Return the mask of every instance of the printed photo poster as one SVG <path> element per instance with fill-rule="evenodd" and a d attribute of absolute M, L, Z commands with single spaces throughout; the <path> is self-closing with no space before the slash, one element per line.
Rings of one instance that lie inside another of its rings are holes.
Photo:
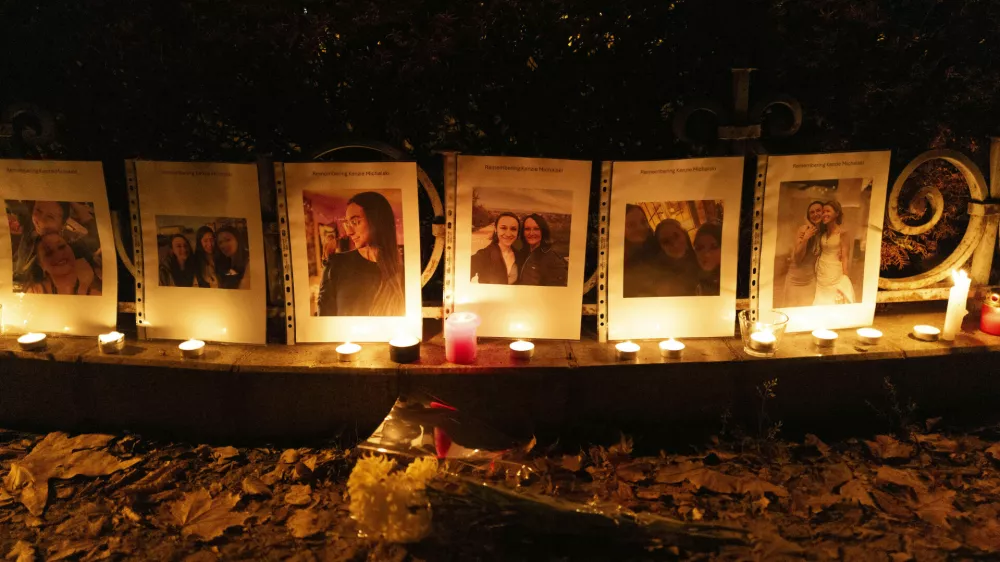
<path fill-rule="evenodd" d="M 460 156 L 458 161 L 456 227 L 455 311 L 472 311 L 482 319 L 477 334 L 486 337 L 517 337 L 547 339 L 579 339 L 589 198 L 592 164 L 588 161 L 520 158 Z"/>
<path fill-rule="evenodd" d="M 837 329 L 871 325 L 874 317 L 879 273 L 881 240 L 890 158 L 890 151 L 769 157 L 765 189 L 759 301 L 761 309 L 777 309 L 789 315 L 788 331 L 810 331 L 816 329 Z"/>
<path fill-rule="evenodd" d="M 256 164 L 190 163 L 135 161 L 142 231 L 144 279 L 144 326 L 150 339 L 197 339 L 221 342 L 266 344 L 266 277 L 257 169 Z"/>
<path fill-rule="evenodd" d="M 743 168 L 743 157 L 613 163 L 609 233 L 608 336 L 611 340 L 681 337 L 727 337 L 733 335 L 735 323 L 738 236 Z"/>
<path fill-rule="evenodd" d="M 376 162 L 372 163 L 309 163 L 284 165 L 293 277 L 296 342 L 384 342 L 399 336 L 421 337 L 422 329 L 421 277 L 417 168 L 414 162 Z"/>
<path fill-rule="evenodd" d="M 117 316 L 117 271 L 116 254 L 102 166 L 100 162 L 70 162 L 27 160 L 0 160 L 0 192 L 6 212 L 6 220 L 0 221 L 0 300 L 3 328 L 13 333 L 34 332 L 88 336 L 109 332 L 115 328 Z"/>

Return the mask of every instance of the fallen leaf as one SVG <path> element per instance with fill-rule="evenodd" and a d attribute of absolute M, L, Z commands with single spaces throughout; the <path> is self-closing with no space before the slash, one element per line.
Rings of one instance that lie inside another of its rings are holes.
<path fill-rule="evenodd" d="M 918 492 L 927 490 L 927 486 L 916 477 L 911 471 L 898 469 L 887 466 L 880 466 L 877 471 L 876 476 L 877 481 L 893 484 L 898 486 L 910 488 Z"/>
<path fill-rule="evenodd" d="M 833 493 L 839 487 L 845 483 L 853 479 L 853 473 L 844 463 L 838 463 L 826 467 L 823 472 L 823 481 L 826 491 Z"/>
<path fill-rule="evenodd" d="M 888 514 L 903 520 L 910 520 L 913 516 L 912 512 L 907 509 L 904 504 L 891 495 L 876 489 L 872 489 L 871 493 L 879 508 Z"/>
<path fill-rule="evenodd" d="M 225 461 L 233 458 L 239 456 L 239 451 L 235 447 L 229 446 L 224 446 L 226 447 L 213 448 L 212 451 L 213 456 L 219 461 Z"/>
<path fill-rule="evenodd" d="M 280 458 L 280 462 L 286 464 L 293 464 L 299 461 L 300 457 L 299 452 L 295 449 L 287 449 L 281 454 Z"/>
<path fill-rule="evenodd" d="M 193 492 L 186 492 L 183 497 L 170 506 L 170 511 L 175 521 L 181 528 L 184 536 L 193 535 L 202 540 L 210 540 L 219 536 L 229 528 L 236 526 L 242 526 L 249 514 L 231 511 L 239 500 L 239 495 L 226 493 L 212 498 L 207 490 L 202 488 Z"/>
<path fill-rule="evenodd" d="M 704 512 L 694 506 L 691 511 L 691 517 L 693 521 L 701 521 L 703 518 Z"/>
<path fill-rule="evenodd" d="M 285 496 L 285 503 L 289 505 L 298 506 L 308 505 L 312 501 L 311 494 L 312 490 L 310 485 L 293 485 Z"/>
<path fill-rule="evenodd" d="M 296 538 L 305 538 L 317 534 L 326 530 L 334 518 L 329 511 L 319 511 L 311 509 L 305 509 L 297 511 L 288 518 L 286 525 L 291 535 Z"/>
<path fill-rule="evenodd" d="M 959 445 L 957 441 L 950 439 L 939 434 L 928 434 L 924 435 L 918 434 L 914 434 L 914 439 L 919 443 L 925 446 L 932 451 L 944 453 L 954 453 L 958 451 Z"/>
<path fill-rule="evenodd" d="M 582 455 L 563 455 L 561 461 L 560 465 L 562 468 L 571 472 L 577 472 L 581 470 L 582 466 Z"/>
<path fill-rule="evenodd" d="M 871 496 L 865 488 L 862 482 L 858 479 L 854 479 L 842 485 L 839 492 L 840 496 L 846 501 L 874 508 L 875 506 Z"/>
<path fill-rule="evenodd" d="M 58 547 L 48 549 L 52 553 L 46 558 L 46 562 L 53 562 L 73 557 L 83 552 L 88 551 L 95 547 L 94 543 L 90 541 L 80 540 L 71 540 L 67 539 L 62 541 Z"/>
<path fill-rule="evenodd" d="M 629 463 L 631 464 L 620 465 L 615 468 L 616 475 L 623 480 L 634 483 L 644 480 L 646 477 L 645 469 L 649 468 L 648 463 Z"/>
<path fill-rule="evenodd" d="M 957 516 L 958 514 L 953 503 L 956 492 L 952 490 L 945 489 L 932 492 L 917 492 L 917 500 L 914 506 L 914 510 L 919 518 L 927 522 L 938 525 L 946 529 L 952 528 L 946 519 L 950 516 Z"/>
<path fill-rule="evenodd" d="M 676 484 L 684 481 L 690 473 L 703 468 L 702 464 L 689 461 L 683 461 L 680 463 L 663 466 L 659 469 L 655 477 L 656 482 Z"/>
<path fill-rule="evenodd" d="M 806 434 L 804 442 L 804 445 L 815 448 L 823 457 L 827 457 L 830 452 L 830 447 L 823 442 L 816 436 L 812 434 Z"/>
<path fill-rule="evenodd" d="M 980 550 L 991 553 L 995 553 L 1000 552 L 1000 523 L 995 519 L 987 519 L 978 524 L 969 526 L 966 530 L 965 535 L 965 541 L 970 545 Z"/>
<path fill-rule="evenodd" d="M 258 478 L 252 476 L 248 476 L 242 480 L 241 486 L 244 493 L 250 496 L 257 496 L 272 497 L 272 491 Z"/>
<path fill-rule="evenodd" d="M 877 435 L 875 441 L 864 441 L 871 452 L 876 458 L 884 460 L 899 459 L 908 459 L 912 457 L 915 448 L 911 445 L 903 443 L 890 436 L 884 435 Z"/>
<path fill-rule="evenodd" d="M 915 559 L 911 554 L 904 552 L 894 552 L 889 555 L 891 562 L 910 562 Z"/>
<path fill-rule="evenodd" d="M 771 493 L 780 497 L 785 497 L 789 494 L 784 488 L 754 477 L 738 477 L 729 475 L 704 467 L 699 463 L 685 461 L 680 463 L 663 467 L 658 471 L 655 478 L 658 483 L 678 483 L 686 480 L 697 487 L 718 493 L 729 494 L 749 494 L 761 497 L 764 493 Z"/>
<path fill-rule="evenodd" d="M 989 447 L 985 451 L 986 455 L 990 457 L 995 461 L 1000 461 L 1000 442 Z"/>
<path fill-rule="evenodd" d="M 8 560 L 15 560 L 15 562 L 34 562 L 36 558 L 36 551 L 34 547 L 26 541 L 18 540 L 10 552 L 4 558 Z"/>
<path fill-rule="evenodd" d="M 742 477 L 738 487 L 740 493 L 749 494 L 755 496 L 762 496 L 766 493 L 770 493 L 778 497 L 786 497 L 789 495 L 787 490 L 783 487 L 775 485 L 761 479 L 750 477 Z"/>
<path fill-rule="evenodd" d="M 21 491 L 20 500 L 32 515 L 41 515 L 44 511 L 48 499 L 50 479 L 67 479 L 77 476 L 101 476 L 111 474 L 140 462 L 140 458 L 122 461 L 106 452 L 93 449 L 104 446 L 114 438 L 109 435 L 85 434 L 70 438 L 66 433 L 54 432 L 47 435 L 22 459 L 12 462 L 10 471 L 4 481 L 6 488 L 12 492 Z"/>
<path fill-rule="evenodd" d="M 833 494 L 825 493 L 820 494 L 810 495 L 806 500 L 806 504 L 809 508 L 809 512 L 812 514 L 816 514 L 833 505 L 841 501 L 841 497 Z"/>

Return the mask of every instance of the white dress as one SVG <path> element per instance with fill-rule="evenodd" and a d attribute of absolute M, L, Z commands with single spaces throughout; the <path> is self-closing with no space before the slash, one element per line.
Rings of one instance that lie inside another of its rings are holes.
<path fill-rule="evenodd" d="M 813 305 L 851 304 L 855 302 L 855 296 L 852 282 L 848 276 L 844 275 L 842 263 L 840 257 L 842 231 L 831 236 L 823 235 L 820 241 L 821 253 L 816 262 L 816 290 Z"/>

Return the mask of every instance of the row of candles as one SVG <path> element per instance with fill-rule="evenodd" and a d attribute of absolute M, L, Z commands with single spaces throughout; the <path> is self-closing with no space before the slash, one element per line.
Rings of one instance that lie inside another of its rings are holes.
<path fill-rule="evenodd" d="M 769 356 L 774 354 L 788 321 L 787 315 L 778 311 L 762 312 L 758 320 L 751 320 L 749 311 L 740 311 L 739 318 L 745 351 L 752 355 Z M 469 312 L 458 312 L 449 316 L 444 323 L 446 359 L 455 364 L 470 364 L 475 362 L 477 353 L 476 331 L 480 322 L 476 314 Z M 921 341 L 953 340 L 965 315 L 970 279 L 964 271 L 953 272 L 954 286 L 950 291 L 943 331 L 933 326 L 919 325 L 913 327 L 912 336 Z M 394 338 L 389 343 L 389 360 L 399 363 L 410 363 L 420 359 L 420 340 L 411 336 Z M 983 332 L 1000 335 L 1000 295 L 994 294 L 983 304 L 981 315 L 981 328 Z M 101 353 L 115 354 L 124 350 L 125 335 L 114 331 L 97 337 Z M 510 359 L 516 361 L 530 361 L 534 354 L 534 343 L 518 339 L 509 345 Z M 40 351 L 47 348 L 47 336 L 41 333 L 29 333 L 18 337 L 18 343 L 24 351 Z M 681 358 L 685 348 L 683 343 L 671 338 L 660 342 L 658 346 L 661 358 L 675 360 Z M 196 359 L 205 355 L 205 341 L 190 339 L 179 344 L 178 348 L 184 358 Z M 839 336 L 833 330 L 817 329 L 811 333 L 813 344 L 820 349 L 832 348 Z M 359 357 L 362 348 L 359 344 L 347 342 L 336 347 L 337 360 L 341 362 L 353 362 Z M 615 344 L 617 359 L 621 361 L 635 360 L 641 347 L 631 340 Z M 863 345 L 877 345 L 883 333 L 875 328 L 866 327 L 856 330 L 857 342 Z"/>

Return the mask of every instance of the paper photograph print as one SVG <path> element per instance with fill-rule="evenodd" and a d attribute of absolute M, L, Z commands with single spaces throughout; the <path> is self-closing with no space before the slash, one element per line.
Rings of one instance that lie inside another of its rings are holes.
<path fill-rule="evenodd" d="M 6 199 L 5 204 L 10 237 L 13 291 L 17 293 L 57 295 L 101 296 L 103 292 L 101 239 L 97 228 L 94 203 L 46 200 L 16 200 Z"/>
<path fill-rule="evenodd" d="M 626 204 L 623 241 L 624 253 L 623 280 L 623 298 L 718 296 L 720 292 L 720 278 L 723 241 L 722 230 L 724 204 L 723 200 L 690 200 L 686 201 L 637 201 Z"/>
<path fill-rule="evenodd" d="M 739 226 L 744 161 L 742 157 L 715 158 L 613 163 L 609 216 L 608 297 L 608 338 L 614 340 L 677 337 L 727 337 L 734 333 Z"/>
<path fill-rule="evenodd" d="M 470 282 L 481 284 L 555 287 L 566 287 L 568 282 L 573 202 L 573 191 L 561 190 L 476 187 L 472 194 L 472 212 Z"/>
<path fill-rule="evenodd" d="M 250 256 L 246 218 L 156 215 L 158 257 L 159 261 L 158 282 L 159 287 L 181 287 L 211 289 L 228 289 L 247 290 L 251 289 Z"/>
<path fill-rule="evenodd" d="M 881 244 L 890 152 L 876 152 L 775 156 L 768 159 L 764 198 L 763 229 L 759 286 L 759 305 L 761 309 L 777 309 L 789 315 L 788 332 L 868 326 L 873 321 L 877 297 Z"/>
<path fill-rule="evenodd" d="M 864 286 L 867 225 L 871 204 L 873 177 L 781 182 L 780 187 L 777 223 L 777 239 L 774 263 L 774 308 L 782 308 L 851 304 L 864 300 Z"/>
<path fill-rule="evenodd" d="M 403 253 L 404 234 L 401 189 L 317 191 L 306 189 L 302 193 L 309 286 L 309 310 L 311 316 L 406 316 L 406 297 L 404 288 L 405 264 Z"/>

